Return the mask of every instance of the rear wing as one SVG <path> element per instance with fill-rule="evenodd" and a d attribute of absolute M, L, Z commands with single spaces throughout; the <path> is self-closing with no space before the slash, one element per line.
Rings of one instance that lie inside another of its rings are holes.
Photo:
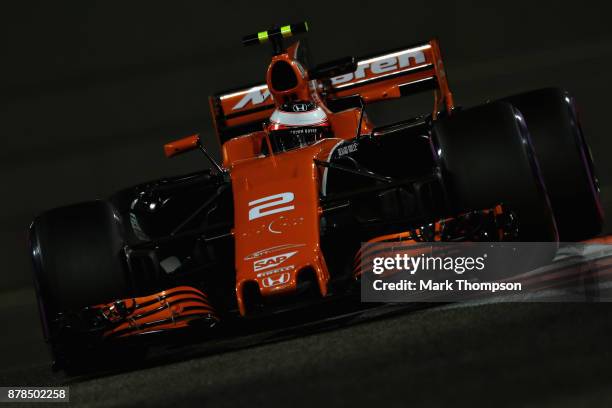
<path fill-rule="evenodd" d="M 397 98 L 428 90 L 434 90 L 434 117 L 444 109 L 450 111 L 453 107 L 452 95 L 449 89 L 437 39 L 428 42 L 374 56 L 361 58 L 357 62 L 357 68 L 354 72 L 330 78 L 325 87 L 326 99 L 331 100 L 354 96 L 360 96 L 366 104 L 384 100 Z M 257 84 L 252 86 L 224 92 L 211 96 L 209 100 L 216 131 L 221 144 L 234 137 L 262 129 L 262 123 L 268 119 L 275 105 L 266 84 Z"/>

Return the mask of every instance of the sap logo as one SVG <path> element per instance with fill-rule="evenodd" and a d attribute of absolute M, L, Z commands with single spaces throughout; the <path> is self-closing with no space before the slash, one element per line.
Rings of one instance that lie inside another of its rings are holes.
<path fill-rule="evenodd" d="M 426 58 L 424 52 L 420 50 L 407 50 L 402 52 L 363 61 L 359 62 L 355 72 L 333 77 L 331 80 L 333 85 L 338 85 L 355 80 L 366 78 L 366 76 L 371 77 L 386 73 L 391 72 L 407 67 L 426 63 Z M 369 75 L 365 73 L 369 70 Z"/>
<path fill-rule="evenodd" d="M 288 283 L 290 279 L 290 273 L 284 273 L 276 277 L 273 277 L 269 276 L 262 280 L 262 282 L 263 286 L 267 288 L 270 287 L 279 286 Z"/>
<path fill-rule="evenodd" d="M 262 217 L 286 211 L 290 211 L 294 209 L 295 205 L 288 205 L 280 207 L 282 205 L 292 203 L 295 197 L 291 191 L 265 197 L 251 201 L 247 204 L 250 208 L 248 213 L 249 221 Z"/>
<path fill-rule="evenodd" d="M 297 251 L 292 251 L 294 252 L 289 252 L 266 258 L 254 261 L 253 265 L 254 273 L 265 269 L 273 268 L 277 267 L 297 253 Z"/>
<path fill-rule="evenodd" d="M 246 93 L 242 99 L 234 106 L 233 105 L 232 110 L 238 110 L 244 108 L 247 104 L 252 103 L 250 104 L 256 105 L 260 104 L 264 102 L 269 98 L 271 94 L 269 90 L 265 87 L 258 87 Z"/>

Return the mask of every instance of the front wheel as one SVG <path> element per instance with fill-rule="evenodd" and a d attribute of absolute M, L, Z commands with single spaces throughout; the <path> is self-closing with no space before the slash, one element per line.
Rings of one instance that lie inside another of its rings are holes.
<path fill-rule="evenodd" d="M 35 219 L 30 229 L 30 244 L 31 254 L 34 265 L 34 278 L 45 337 L 53 342 L 55 318 L 60 314 L 75 312 L 85 307 L 110 302 L 130 296 L 130 286 L 125 264 L 121 256 L 124 244 L 119 219 L 115 214 L 111 205 L 104 201 L 95 201 L 54 209 L 42 214 Z"/>
<path fill-rule="evenodd" d="M 560 89 L 548 88 L 517 95 L 505 99 L 517 108 L 525 119 L 553 208 L 561 240 L 571 242 L 592 238 L 601 232 L 603 221 L 603 212 L 599 194 L 599 189 L 589 148 L 585 141 L 576 111 L 574 98 L 566 91 Z"/>
<path fill-rule="evenodd" d="M 502 203 L 517 214 L 520 241 L 557 241 L 558 237 L 554 217 L 526 127 L 520 113 L 509 103 L 492 103 L 457 112 L 434 122 L 432 130 L 432 142 L 452 211 L 456 214 L 491 207 Z"/>

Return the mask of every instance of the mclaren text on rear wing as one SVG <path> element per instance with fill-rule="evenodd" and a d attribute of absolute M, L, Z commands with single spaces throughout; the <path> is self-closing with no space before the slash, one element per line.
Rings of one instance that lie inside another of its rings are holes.
<path fill-rule="evenodd" d="M 353 72 L 333 77 L 322 86 L 327 99 L 331 100 L 360 95 L 366 104 L 384 100 L 397 98 L 426 90 L 433 90 L 435 99 L 434 115 L 443 109 L 451 109 L 453 104 L 437 40 L 433 39 L 429 42 L 369 57 L 360 58 L 357 63 L 357 69 Z M 210 106 L 218 136 L 221 143 L 233 137 L 261 129 L 262 122 L 268 119 L 274 107 L 271 93 L 265 84 L 258 84 L 231 91 L 223 92 L 210 97 Z"/>

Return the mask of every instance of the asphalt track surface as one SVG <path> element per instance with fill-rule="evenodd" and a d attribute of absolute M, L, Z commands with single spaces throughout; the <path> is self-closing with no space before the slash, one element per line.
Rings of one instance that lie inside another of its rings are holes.
<path fill-rule="evenodd" d="M 438 307 L 405 311 L 360 322 L 347 321 L 334 327 L 305 330 L 297 335 L 212 354 L 196 347 L 188 353 L 178 352 L 156 362 L 122 370 L 78 377 L 54 372 L 42 339 L 32 288 L 24 287 L 0 292 L 0 386 L 70 384 L 72 405 L 97 407 L 116 406 L 192 406 L 196 407 L 249 406 L 315 407 L 322 406 L 555 406 L 612 406 L 612 304 L 575 303 L 539 304 L 489 304 Z M 485 95 L 500 96 L 516 90 L 563 83 L 573 90 L 584 106 L 583 121 L 603 182 L 603 200 L 608 213 L 612 213 L 611 165 L 608 159 L 611 149 L 605 97 L 610 94 L 609 68 L 612 64 L 609 36 L 600 41 L 571 44 L 564 48 L 551 47 L 522 55 L 520 59 L 498 55 L 453 68 L 452 59 L 447 61 L 456 92 L 466 104 L 479 102 Z M 30 273 L 25 270 L 5 273 Z"/>
<path fill-rule="evenodd" d="M 3 367 L 0 383 L 16 385 L 70 384 L 71 404 L 75 406 L 296 406 L 425 406 L 448 405 L 553 406 L 609 406 L 612 401 L 612 391 L 609 386 L 612 380 L 610 343 L 612 329 L 611 304 L 484 304 L 476 306 L 446 306 L 397 314 L 322 332 L 307 333 L 291 339 L 205 356 L 178 357 L 149 367 L 129 369 L 123 372 L 71 378 L 62 373 L 52 373 L 42 342 L 37 341 L 36 311 L 32 304 L 16 301 L 5 311 L 14 317 L 10 323 L 25 322 L 3 335 L 3 350 L 11 349 L 9 364 Z"/>

